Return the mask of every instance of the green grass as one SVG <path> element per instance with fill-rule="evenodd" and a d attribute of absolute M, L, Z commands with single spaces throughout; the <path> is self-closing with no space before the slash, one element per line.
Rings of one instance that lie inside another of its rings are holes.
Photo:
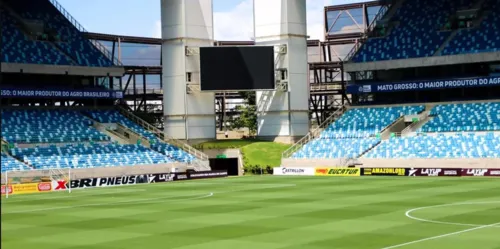
<path fill-rule="evenodd" d="M 268 167 L 266 166 L 276 167 L 281 165 L 281 156 L 283 152 L 291 146 L 291 145 L 267 141 L 256 140 L 246 139 L 238 139 L 232 140 L 218 140 L 206 142 L 194 146 L 199 149 L 224 149 L 235 148 L 240 149 L 245 159 L 244 166 L 255 166 Z"/>
<path fill-rule="evenodd" d="M 39 195 L 21 195 L 2 200 L 1 249 L 131 249 L 146 248 L 221 249 L 378 249 L 410 242 L 417 242 L 396 248 L 411 249 L 430 248 L 449 249 L 498 249 L 500 245 L 500 224 L 493 227 L 477 227 L 443 224 L 437 224 L 409 219 L 405 214 L 407 210 L 419 207 L 461 202 L 484 202 L 481 204 L 437 207 L 418 211 L 412 214 L 418 217 L 435 221 L 484 225 L 500 222 L 500 183 L 498 179 L 480 178 L 462 178 L 320 177 L 249 177 L 180 182 L 124 187 L 77 190 L 72 193 L 50 193 Z"/>
<path fill-rule="evenodd" d="M 287 144 L 276 143 L 272 142 L 257 142 L 249 145 L 245 146 L 241 149 L 243 154 L 245 158 L 245 165 L 259 165 L 264 167 L 268 166 L 275 167 L 280 166 L 281 162 L 281 156 L 284 151 L 291 146 Z"/>

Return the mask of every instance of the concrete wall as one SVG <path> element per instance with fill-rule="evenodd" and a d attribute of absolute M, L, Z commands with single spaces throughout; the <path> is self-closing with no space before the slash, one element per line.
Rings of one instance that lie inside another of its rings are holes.
<path fill-rule="evenodd" d="M 166 134 L 176 139 L 186 140 L 193 139 L 212 139 L 216 138 L 214 92 L 198 92 L 188 93 L 187 84 L 200 85 L 200 58 L 199 53 L 186 54 L 186 50 L 195 50 L 201 47 L 208 47 L 213 46 L 213 19 L 212 0 L 161 0 L 162 33 L 162 74 L 164 97 L 163 107 L 165 120 L 164 130 Z M 191 73 L 191 82 L 187 82 L 187 73 Z"/>
<path fill-rule="evenodd" d="M 258 127 L 257 136 L 262 137 L 272 137 L 305 136 L 309 131 L 309 107 L 308 98 L 309 94 L 307 54 L 306 0 L 254 0 L 254 29 L 256 46 L 275 46 L 276 69 L 287 69 L 288 91 L 257 91 L 256 94 Z M 279 54 L 276 48 L 281 46 L 286 46 L 287 50 L 285 54 Z"/>
<path fill-rule="evenodd" d="M 491 62 L 500 61 L 500 52 L 493 52 L 489 53 L 466 54 L 443 56 L 437 56 L 418 58 L 406 59 L 390 60 L 371 62 L 355 63 L 351 62 L 344 65 L 344 71 L 349 72 L 370 71 L 403 68 L 428 67 L 442 65 L 447 65 L 462 64 Z"/>
<path fill-rule="evenodd" d="M 395 168 L 397 167 L 412 168 L 410 167 L 419 168 L 500 168 L 500 158 L 484 159 L 364 159 L 362 158 L 357 161 L 363 164 L 362 167 L 391 167 Z M 287 167 L 338 167 L 342 160 L 340 159 L 283 159 L 282 166 Z"/>
<path fill-rule="evenodd" d="M 87 178 L 108 177 L 112 177 L 130 175 L 146 174 L 163 173 L 170 173 L 172 168 L 177 168 L 181 171 L 185 171 L 188 166 L 184 163 L 170 163 L 168 164 L 145 165 L 131 166 L 109 167 L 90 168 L 82 169 L 71 169 L 71 177 L 74 179 Z M 23 178 L 50 176 L 52 175 L 54 171 L 46 170 L 31 170 L 27 171 L 7 172 L 7 178 L 18 177 L 25 177 Z M 1 173 L 1 180 L 3 184 L 5 181 L 5 173 Z M 66 174 L 68 172 L 67 168 L 59 171 L 64 173 L 62 174 Z"/>

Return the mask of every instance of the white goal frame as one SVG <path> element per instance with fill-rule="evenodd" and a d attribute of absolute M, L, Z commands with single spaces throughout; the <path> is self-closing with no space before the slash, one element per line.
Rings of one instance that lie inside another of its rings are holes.
<path fill-rule="evenodd" d="M 72 193 L 71 184 L 72 179 L 71 174 L 72 172 L 70 167 L 66 169 L 36 169 L 20 171 L 7 171 L 3 173 L 2 181 L 5 188 L 5 197 L 8 198 L 12 195 L 16 195 L 15 193 L 9 194 L 9 189 L 14 187 L 12 185 L 18 184 L 22 184 L 22 182 L 18 183 L 11 183 L 11 179 L 15 177 L 21 178 L 26 178 L 26 179 L 39 177 L 41 178 L 46 177 L 50 179 L 50 185 L 51 187 L 49 192 L 57 192 L 68 191 L 68 193 Z M 63 190 L 54 190 L 55 186 L 59 180 L 63 180 L 67 182 L 67 188 Z M 35 181 L 31 183 L 39 183 Z M 30 182 L 26 182 L 27 185 Z"/>

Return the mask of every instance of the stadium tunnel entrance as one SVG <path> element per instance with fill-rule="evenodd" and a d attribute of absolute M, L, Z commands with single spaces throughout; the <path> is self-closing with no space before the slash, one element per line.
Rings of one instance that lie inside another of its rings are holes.
<path fill-rule="evenodd" d="M 210 166 L 212 170 L 227 170 L 229 176 L 239 176 L 243 175 L 243 160 L 242 155 L 239 149 L 204 149 L 203 152 L 209 156 L 209 160 Z"/>
<path fill-rule="evenodd" d="M 229 176 L 238 176 L 238 158 L 210 158 L 209 160 L 211 169 L 214 170 L 225 170 L 227 171 Z"/>

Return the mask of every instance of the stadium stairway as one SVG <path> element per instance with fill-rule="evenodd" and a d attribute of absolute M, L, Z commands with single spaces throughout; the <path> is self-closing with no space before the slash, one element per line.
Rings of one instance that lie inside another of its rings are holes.
<path fill-rule="evenodd" d="M 500 101 L 489 101 L 477 102 L 468 101 L 459 103 L 433 103 L 411 107 L 406 106 L 398 112 L 402 113 L 404 117 L 396 117 L 392 111 L 395 107 L 383 108 L 372 106 L 367 110 L 356 108 L 354 114 L 356 118 L 351 120 L 352 112 L 346 113 L 330 126 L 319 139 L 311 139 L 312 134 L 306 138 L 311 142 L 293 150 L 298 153 L 288 152 L 284 153 L 282 160 L 282 166 L 286 167 L 323 166 L 345 166 L 342 159 L 354 159 L 363 164 L 370 164 L 364 167 L 387 167 L 383 164 L 395 165 L 399 163 L 399 167 L 436 167 L 435 162 L 444 167 L 455 167 L 459 164 L 463 167 L 490 167 L 499 162 L 500 114 Z M 414 123 L 403 130 L 403 136 L 393 134 L 417 117 L 419 121 Z M 378 130 L 383 131 L 377 143 L 374 137 Z M 425 160 L 433 160 L 432 163 L 425 163 Z M 384 124 L 389 124 L 385 128 L 380 129 Z M 374 115 L 367 114 L 374 111 Z M 424 131 L 419 127 L 426 127 Z M 418 134 L 423 132 L 428 134 Z"/>
<path fill-rule="evenodd" d="M 319 124 L 317 128 L 309 132 L 308 134 L 298 141 L 288 149 L 282 153 L 282 158 L 290 158 L 293 154 L 299 150 L 305 145 L 310 142 L 320 137 L 323 130 L 324 130 L 332 123 L 339 119 L 347 110 L 347 105 L 342 106 L 342 107 L 332 114 L 327 118 L 320 124 Z"/>
<path fill-rule="evenodd" d="M 383 15 L 381 19 L 383 21 L 389 21 L 397 12 L 400 8 L 407 0 L 399 0 L 401 1 L 396 1 L 396 3 L 392 4 L 389 8 L 385 13 L 378 13 Z M 375 18 L 374 20 L 376 20 Z"/>
<path fill-rule="evenodd" d="M 451 41 L 456 37 L 459 32 L 458 28 L 457 30 L 453 30 L 448 37 L 441 45 L 436 51 L 433 56 L 439 56 L 441 55 L 443 50 L 447 47 L 450 42 Z"/>
<path fill-rule="evenodd" d="M 189 160 L 190 166 L 187 167 L 199 171 L 210 170 L 208 156 L 200 151 L 181 141 L 165 135 L 162 131 L 138 117 L 123 107 L 118 107 L 118 111 L 123 117 L 118 118 L 125 119 L 125 123 L 116 122 L 116 133 L 123 137 L 129 137 L 130 141 L 135 143 L 139 140 L 142 145 L 150 148 L 168 156 L 183 158 L 187 156 L 195 158 L 193 160 Z M 83 113 L 83 114 L 91 119 L 93 114 Z M 154 142 L 156 146 L 152 146 Z"/>
<path fill-rule="evenodd" d="M 7 153 L 1 152 L 0 167 L 1 165 L 1 172 L 10 171 L 17 171 L 28 170 L 32 168 L 34 168 L 33 167 L 23 162 L 18 160 Z"/>
<path fill-rule="evenodd" d="M 94 122 L 93 127 L 95 128 L 102 133 L 108 135 L 112 140 L 116 141 L 121 144 L 135 144 L 137 140 L 134 142 L 133 138 L 128 138 L 124 135 L 117 131 L 120 129 L 117 127 L 115 128 L 110 125 L 104 124 L 93 120 Z"/>

